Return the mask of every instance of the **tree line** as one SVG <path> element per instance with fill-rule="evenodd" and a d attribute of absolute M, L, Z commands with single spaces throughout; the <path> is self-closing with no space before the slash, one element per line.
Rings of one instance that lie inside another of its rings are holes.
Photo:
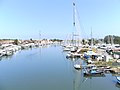
<path fill-rule="evenodd" d="M 91 45 L 92 40 L 91 42 L 92 39 L 93 41 L 93 45 L 100 43 L 113 44 L 120 44 L 120 36 L 110 35 L 105 36 L 103 39 L 97 39 L 93 38 L 91 39 L 87 39 L 87 41 L 84 39 L 82 39 L 82 44 L 85 45 L 86 43 L 90 45 Z"/>
<path fill-rule="evenodd" d="M 120 44 L 120 36 L 110 35 L 108 35 L 104 37 L 104 42 L 108 44 L 112 44 L 112 43 L 116 44 Z"/>

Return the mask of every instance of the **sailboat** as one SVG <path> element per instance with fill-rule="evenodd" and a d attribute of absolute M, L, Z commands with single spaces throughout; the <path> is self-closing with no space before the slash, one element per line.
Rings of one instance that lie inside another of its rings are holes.
<path fill-rule="evenodd" d="M 75 46 L 79 47 L 80 43 L 79 35 L 80 37 L 79 32 L 80 28 L 79 15 L 77 9 L 75 0 L 73 0 L 73 25 L 76 32 L 76 33 L 73 34 L 73 36 L 76 42 L 75 41 Z M 81 69 L 82 67 L 81 63 L 77 63 L 79 64 L 75 64 L 74 67 L 76 69 Z M 71 55 L 76 55 L 74 53 Z M 77 39 L 78 37 L 78 41 Z M 78 47 L 78 49 L 79 49 L 79 48 Z"/>
<path fill-rule="evenodd" d="M 72 41 L 71 39 L 72 43 L 72 48 L 71 48 L 69 53 L 68 53 L 66 57 L 68 58 L 68 57 L 72 58 L 81 57 L 81 54 L 79 53 L 81 49 L 81 44 L 79 36 L 80 38 L 79 30 L 80 32 L 80 26 L 79 15 L 76 5 L 76 0 L 73 0 L 73 26 L 74 32 L 72 34 Z M 81 66 L 77 64 L 78 65 L 74 65 L 75 68 L 80 68 Z"/>

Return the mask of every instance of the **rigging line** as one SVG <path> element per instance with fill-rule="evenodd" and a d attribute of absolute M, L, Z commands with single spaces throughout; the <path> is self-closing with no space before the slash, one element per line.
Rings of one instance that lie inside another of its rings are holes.
<path fill-rule="evenodd" d="M 76 21 L 77 21 L 76 17 L 77 19 L 76 13 L 77 15 L 76 6 L 76 0 L 73 0 L 73 26 L 75 31 L 78 31 L 72 36 L 76 36 L 75 39 L 79 36 L 79 32 L 78 34 L 79 29 L 76 27 L 80 25 L 77 25 Z M 77 40 L 76 43 L 77 45 Z"/>
<path fill-rule="evenodd" d="M 74 15 L 73 19 L 74 17 L 74 26 L 76 26 L 76 21 L 75 23 L 76 19 L 77 18 L 79 25 L 80 23 L 80 19 L 79 14 L 76 3 L 76 0 L 73 1 L 73 7 L 74 11 L 73 15 L 74 13 L 73 17 Z"/>
<path fill-rule="evenodd" d="M 80 22 L 80 16 L 77 8 L 76 1 L 77 0 L 73 0 L 73 24 L 74 28 L 77 32 L 76 31 L 76 35 L 73 36 L 78 36 L 74 38 L 78 39 L 79 42 L 79 44 L 82 39 L 82 35 L 80 29 L 81 31 L 83 26 L 82 25 Z M 85 28 L 83 28 L 83 29 L 84 29 Z"/>
<path fill-rule="evenodd" d="M 75 0 L 73 0 L 73 25 L 75 28 Z"/>
<path fill-rule="evenodd" d="M 77 31 L 82 30 L 85 31 L 84 27 L 81 21 L 81 20 L 77 5 L 75 3 L 76 13 L 78 17 L 78 23 L 79 23 L 79 30 Z M 80 38 L 82 38 L 83 37 L 82 34 L 80 34 L 80 33 L 82 33 L 82 32 L 79 32 L 80 35 L 82 36 Z M 87 35 L 86 32 L 85 32 L 85 35 Z M 74 0 L 73 0 L 74 1 Z M 76 0 L 75 1 L 76 1 Z"/>

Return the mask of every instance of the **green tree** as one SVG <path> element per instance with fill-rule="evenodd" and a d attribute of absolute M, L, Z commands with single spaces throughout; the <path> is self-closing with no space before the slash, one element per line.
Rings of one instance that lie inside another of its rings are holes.
<path fill-rule="evenodd" d="M 16 45 L 20 44 L 19 43 L 18 39 L 15 39 L 13 43 Z"/>
<path fill-rule="evenodd" d="M 108 35 L 104 37 L 104 42 L 108 44 L 110 43 L 110 45 L 113 41 L 114 44 L 120 44 L 120 37 L 118 36 L 110 35 Z"/>

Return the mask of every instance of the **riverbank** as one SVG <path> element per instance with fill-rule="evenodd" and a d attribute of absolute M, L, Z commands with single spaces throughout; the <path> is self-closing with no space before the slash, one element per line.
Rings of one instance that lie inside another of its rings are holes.
<path fill-rule="evenodd" d="M 16 52 L 20 50 L 32 48 L 38 47 L 42 47 L 47 45 L 56 44 L 60 43 L 60 42 L 48 40 L 0 40 L 0 58 L 4 56 L 10 56 L 14 54 Z"/>

